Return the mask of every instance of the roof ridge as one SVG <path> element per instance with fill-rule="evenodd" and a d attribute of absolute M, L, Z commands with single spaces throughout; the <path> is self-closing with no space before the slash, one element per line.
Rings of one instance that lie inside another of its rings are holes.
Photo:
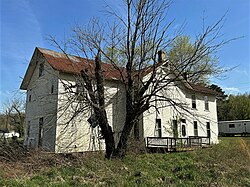
<path fill-rule="evenodd" d="M 52 53 L 56 53 L 62 55 L 70 56 L 71 57 L 75 57 L 81 59 L 90 61 L 94 61 L 94 59 L 92 59 L 81 57 L 80 56 L 67 53 L 57 51 L 45 48 L 40 47 L 36 47 L 41 53 L 45 53 L 43 52 L 48 51 Z"/>

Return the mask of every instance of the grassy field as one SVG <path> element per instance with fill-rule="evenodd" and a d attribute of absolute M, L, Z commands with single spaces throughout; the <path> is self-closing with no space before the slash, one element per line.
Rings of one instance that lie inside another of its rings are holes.
<path fill-rule="evenodd" d="M 0 186 L 94 186 L 250 186 L 250 137 L 231 137 L 221 139 L 221 143 L 210 148 L 195 150 L 197 151 L 188 152 L 165 154 L 139 154 L 129 153 L 127 157 L 122 160 L 105 160 L 103 153 L 94 153 L 66 155 L 59 155 L 37 152 L 21 155 L 15 159 L 11 157 L 0 162 Z"/>

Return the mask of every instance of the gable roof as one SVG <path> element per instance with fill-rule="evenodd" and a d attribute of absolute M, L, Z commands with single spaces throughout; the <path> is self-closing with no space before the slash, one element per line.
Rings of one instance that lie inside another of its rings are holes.
<path fill-rule="evenodd" d="M 206 87 L 202 85 L 198 84 L 189 83 L 191 87 L 192 87 L 194 91 L 208 94 L 217 95 L 218 95 L 218 92 L 209 88 Z"/>
<path fill-rule="evenodd" d="M 94 74 L 95 62 L 96 61 L 92 60 L 75 56 L 69 55 L 68 55 L 50 50 L 41 48 L 36 48 L 40 51 L 47 61 L 52 67 L 52 68 L 61 72 L 73 74 L 80 74 L 80 71 L 86 69 L 90 72 Z M 121 73 L 113 65 L 105 63 L 102 63 L 102 68 L 104 75 L 105 78 L 109 80 L 117 80 L 121 79 Z M 122 70 L 124 69 L 119 69 Z"/>
<path fill-rule="evenodd" d="M 87 70 L 90 74 L 94 75 L 95 63 L 95 61 L 93 60 L 88 59 L 70 55 L 68 55 L 50 50 L 36 47 L 31 60 L 27 69 L 23 80 L 21 84 L 20 89 L 26 90 L 28 86 L 31 77 L 36 67 L 37 63 L 37 56 L 41 56 L 44 57 L 49 64 L 53 69 L 63 73 L 76 74 L 74 75 L 80 74 L 81 69 L 82 70 Z M 121 76 L 124 75 L 125 70 L 122 68 L 119 70 L 112 65 L 106 63 L 102 63 L 102 66 L 103 74 L 106 80 L 121 80 Z"/>
<path fill-rule="evenodd" d="M 81 70 L 87 70 L 94 76 L 95 62 L 96 61 L 85 58 L 83 58 L 76 56 L 68 55 L 50 50 L 36 47 L 29 65 L 21 85 L 20 88 L 26 90 L 28 86 L 31 77 L 35 69 L 37 64 L 36 62 L 37 56 L 42 55 L 50 65 L 54 69 L 60 72 L 79 75 Z M 106 80 L 121 80 L 123 75 L 124 79 L 126 74 L 125 68 L 119 68 L 119 70 L 112 65 L 113 64 L 102 63 L 103 74 Z M 190 90 L 197 92 L 205 93 L 215 95 L 219 94 L 217 92 L 201 85 L 190 83 L 187 81 L 183 81 L 184 85 Z M 145 68 L 142 73 L 142 77 L 148 74 L 152 71 L 152 66 Z M 156 64 L 156 68 L 163 64 L 161 63 Z"/>

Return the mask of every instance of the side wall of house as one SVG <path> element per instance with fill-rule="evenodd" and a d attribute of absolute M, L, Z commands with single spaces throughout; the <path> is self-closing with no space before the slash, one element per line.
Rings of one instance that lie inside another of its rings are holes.
<path fill-rule="evenodd" d="M 154 103 L 158 110 L 157 112 L 155 108 L 150 109 L 143 114 L 143 121 L 144 137 L 172 137 L 176 136 L 180 137 L 197 136 L 207 136 L 210 134 L 211 143 L 218 143 L 218 124 L 217 119 L 216 96 L 208 94 L 199 92 L 193 92 L 184 87 L 181 83 L 177 85 L 171 84 L 164 90 L 162 90 L 161 94 L 168 97 L 173 101 L 171 105 L 169 102 L 156 102 Z M 192 94 L 195 94 L 196 98 L 196 109 L 192 109 Z M 205 95 L 208 99 L 209 110 L 205 110 L 205 100 L 204 102 Z M 194 129 L 194 123 L 198 124 L 197 125 L 197 130 Z M 183 131 L 182 126 L 185 125 L 185 132 L 181 132 Z M 178 107 L 178 104 L 179 104 L 185 108 Z M 176 129 L 174 123 L 178 124 Z M 160 122 L 160 126 L 158 125 Z"/>
<path fill-rule="evenodd" d="M 42 56 L 34 56 L 32 59 L 33 63 L 36 63 L 35 69 L 31 78 L 27 89 L 26 106 L 26 119 L 25 140 L 24 144 L 31 148 L 35 148 L 39 146 L 39 141 L 41 147 L 45 149 L 50 151 L 54 151 L 55 143 L 55 128 L 56 124 L 57 102 L 57 72 L 52 69 L 52 68 L 46 61 Z M 40 64 L 43 64 L 44 70 L 39 77 L 39 70 Z"/>
<path fill-rule="evenodd" d="M 76 87 L 74 86 L 79 78 L 79 77 L 68 74 L 61 73 L 59 83 L 58 106 L 57 122 L 56 135 L 56 152 L 79 152 L 88 151 L 105 150 L 105 144 L 103 139 L 101 139 L 101 135 L 100 128 L 96 127 L 92 128 L 87 120 L 89 119 L 93 112 L 90 107 L 80 100 L 77 99 L 77 95 L 75 95 Z M 105 84 L 106 105 L 106 110 L 109 124 L 111 125 L 115 133 L 115 140 L 119 135 L 120 127 L 122 123 L 125 109 L 124 108 L 124 93 L 122 85 L 116 81 L 106 81 Z M 75 113 L 80 108 L 85 108 L 73 118 L 72 118 Z M 66 89 L 67 85 L 73 85 L 74 88 L 70 91 Z"/>

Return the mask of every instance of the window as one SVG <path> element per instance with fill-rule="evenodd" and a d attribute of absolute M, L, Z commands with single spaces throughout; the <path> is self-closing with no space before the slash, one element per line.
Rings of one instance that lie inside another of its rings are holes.
<path fill-rule="evenodd" d="M 178 133 L 177 120 L 173 120 L 173 137 L 178 138 Z"/>
<path fill-rule="evenodd" d="M 182 136 L 185 137 L 186 135 L 186 126 L 184 125 L 182 125 Z"/>
<path fill-rule="evenodd" d="M 44 63 L 41 63 L 39 66 L 39 77 L 43 76 L 44 74 Z"/>
<path fill-rule="evenodd" d="M 82 85 L 78 84 L 76 86 L 76 90 L 75 94 L 77 97 L 77 99 L 82 101 L 83 99 L 84 101 L 84 97 L 86 93 L 84 87 Z"/>
<path fill-rule="evenodd" d="M 210 122 L 208 122 L 206 123 L 207 131 L 207 137 L 209 137 L 210 139 L 211 135 L 210 126 Z"/>
<path fill-rule="evenodd" d="M 41 147 L 42 145 L 43 131 L 43 125 L 44 121 L 43 117 L 41 118 L 39 118 L 39 133 L 38 142 L 38 146 Z"/>
<path fill-rule="evenodd" d="M 198 136 L 198 125 L 197 121 L 194 121 L 194 136 Z"/>
<path fill-rule="evenodd" d="M 50 93 L 53 94 L 54 92 L 54 85 L 52 83 Z"/>
<path fill-rule="evenodd" d="M 162 132 L 161 123 L 161 119 L 156 119 L 156 127 L 157 137 L 162 137 Z"/>
<path fill-rule="evenodd" d="M 32 99 L 32 89 L 30 89 L 28 95 L 28 101 L 30 102 Z"/>
<path fill-rule="evenodd" d="M 206 95 L 204 98 L 205 108 L 205 110 L 209 110 L 209 106 L 208 97 Z"/>
<path fill-rule="evenodd" d="M 30 123 L 32 122 L 28 121 L 27 126 L 27 137 L 30 137 Z"/>
<path fill-rule="evenodd" d="M 229 124 L 229 128 L 235 128 L 235 124 Z"/>
<path fill-rule="evenodd" d="M 182 136 L 185 137 L 186 135 L 186 126 L 185 122 L 186 124 L 186 119 L 181 119 L 181 124 L 182 122 L 181 128 Z"/>
<path fill-rule="evenodd" d="M 196 98 L 195 94 L 192 94 L 192 108 L 196 109 Z"/>

